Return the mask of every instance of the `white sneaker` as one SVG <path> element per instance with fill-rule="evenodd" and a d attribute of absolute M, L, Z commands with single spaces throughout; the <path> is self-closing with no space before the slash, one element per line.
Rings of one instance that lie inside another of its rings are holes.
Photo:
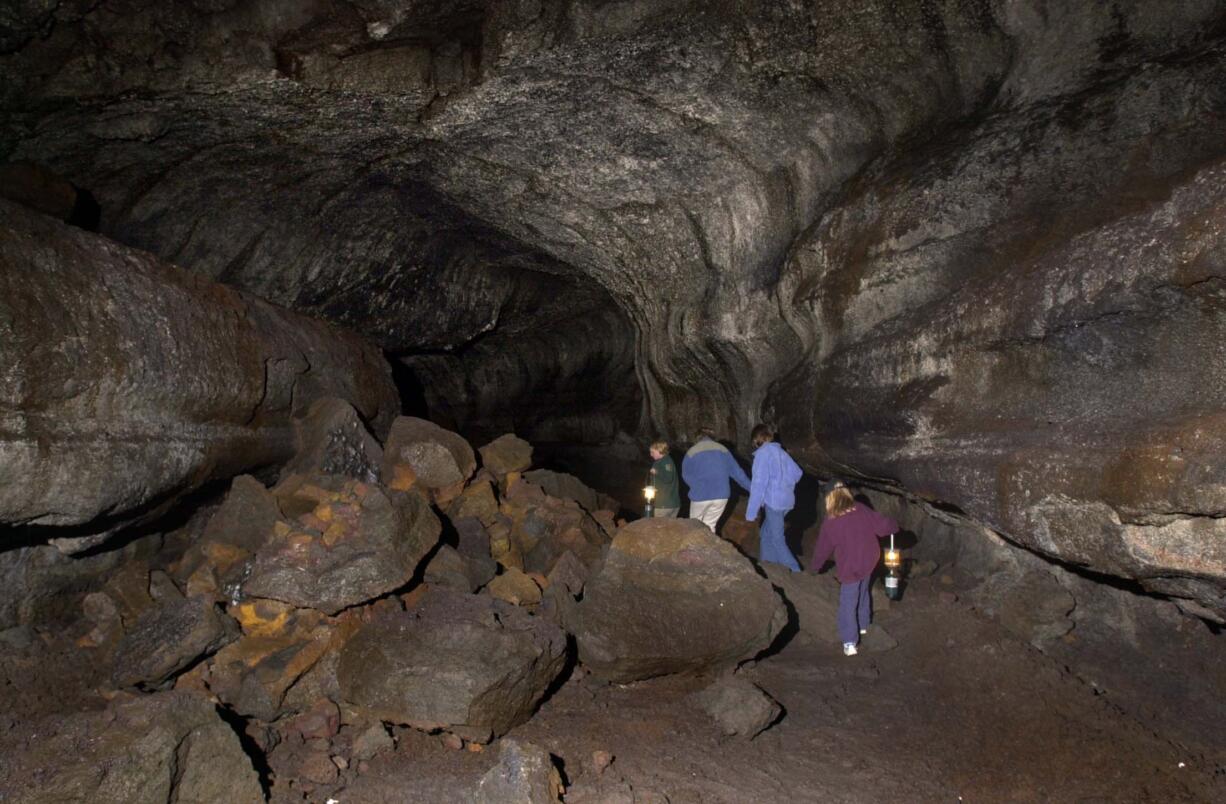
<path fill-rule="evenodd" d="M 857 646 L 853 643 L 844 643 L 843 647 L 843 651 L 845 656 L 853 656 L 857 654 Z"/>

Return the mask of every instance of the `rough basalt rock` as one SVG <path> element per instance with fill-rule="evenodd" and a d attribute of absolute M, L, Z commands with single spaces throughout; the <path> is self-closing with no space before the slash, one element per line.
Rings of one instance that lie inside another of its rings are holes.
<path fill-rule="evenodd" d="M 339 398 L 321 398 L 312 403 L 301 417 L 294 418 L 297 452 L 281 471 L 283 476 L 295 473 L 341 475 L 372 483 L 379 482 L 383 450 L 351 404 Z"/>
<path fill-rule="evenodd" d="M 432 491 L 461 485 L 471 477 L 476 467 L 476 457 L 471 447 L 463 437 L 427 420 L 413 417 L 398 417 L 393 423 L 384 449 L 383 476 L 387 482 L 393 482 L 398 465 L 408 467 L 412 472 L 417 484 Z"/>
<path fill-rule="evenodd" d="M 617 531 L 600 571 L 587 581 L 581 602 L 568 615 L 564 625 L 576 638 L 580 660 L 595 676 L 622 683 L 660 675 L 720 669 L 750 658 L 768 647 L 787 622 L 787 613 L 781 598 L 745 557 L 695 519 L 651 519 L 633 522 Z"/>
<path fill-rule="evenodd" d="M 350 639 L 341 653 L 337 674 L 344 697 L 382 719 L 428 729 L 445 728 L 461 736 L 483 742 L 527 720 L 566 662 L 566 635 L 556 626 L 489 597 L 431 591 L 415 609 L 373 620 Z"/>
<path fill-rule="evenodd" d="M 368 418 L 385 428 L 398 404 L 383 357 L 359 339 L 158 261 L 153 257 L 0 200 L 0 493 L 0 523 L 82 527 L 55 541 L 63 550 L 80 550 L 102 541 L 106 530 L 164 505 L 212 480 L 287 459 L 292 453 L 291 416 L 296 408 L 325 393 L 350 399 Z"/>
<path fill-rule="evenodd" d="M 483 467 L 487 469 L 500 480 L 512 472 L 523 472 L 531 467 L 533 448 L 531 444 L 511 433 L 507 433 L 479 448 Z"/>
<path fill-rule="evenodd" d="M 278 520 L 268 541 L 257 553 L 241 589 L 245 596 L 271 599 L 332 614 L 395 590 L 409 582 L 423 559 L 437 543 L 442 526 L 422 496 L 415 492 L 399 492 L 337 476 L 318 476 L 300 487 L 294 495 L 315 502 L 313 510 L 290 523 Z"/>
<path fill-rule="evenodd" d="M 782 710 L 778 703 L 759 687 L 749 681 L 734 677 L 724 677 L 690 697 L 694 705 L 714 720 L 725 736 L 738 736 L 751 739 L 775 722 Z"/>
<path fill-rule="evenodd" d="M 233 622 L 220 613 L 211 600 L 192 598 L 160 603 L 140 617 L 119 643 L 115 657 L 115 682 L 122 686 L 138 685 L 156 687 L 163 684 L 176 673 L 235 639 L 239 635 Z"/>
<path fill-rule="evenodd" d="M 117 700 L 101 711 L 52 716 L 20 724 L 0 733 L 0 799 L 27 804 L 48 804 L 73 801 L 128 802 L 135 804 L 162 804 L 169 801 L 197 804 L 222 801 L 249 804 L 265 801 L 259 779 L 236 734 L 217 714 L 215 706 L 202 696 L 178 691 Z"/>

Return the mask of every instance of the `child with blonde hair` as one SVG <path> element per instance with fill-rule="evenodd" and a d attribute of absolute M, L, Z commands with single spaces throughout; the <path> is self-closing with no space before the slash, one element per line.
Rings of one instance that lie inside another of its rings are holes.
<path fill-rule="evenodd" d="M 871 619 L 871 589 L 872 575 L 881 556 L 881 549 L 877 539 L 898 531 L 898 522 L 857 502 L 848 487 L 837 481 L 825 497 L 826 517 L 822 524 L 810 568 L 815 573 L 833 556 L 836 564 L 836 575 L 841 585 L 837 622 L 845 656 L 856 655 L 859 636 L 865 634 Z"/>

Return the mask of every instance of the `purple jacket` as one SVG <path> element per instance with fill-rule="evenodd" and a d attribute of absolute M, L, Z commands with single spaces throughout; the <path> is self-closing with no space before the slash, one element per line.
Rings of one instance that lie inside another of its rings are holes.
<path fill-rule="evenodd" d="M 836 576 L 841 583 L 855 583 L 870 576 L 881 556 L 881 549 L 877 539 L 898 531 L 898 525 L 896 521 L 858 503 L 851 510 L 838 517 L 828 518 L 822 524 L 810 567 L 816 573 L 833 554 L 836 562 Z"/>

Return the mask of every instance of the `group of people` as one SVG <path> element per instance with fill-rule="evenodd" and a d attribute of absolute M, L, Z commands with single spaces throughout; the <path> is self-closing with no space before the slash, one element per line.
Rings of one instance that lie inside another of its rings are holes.
<path fill-rule="evenodd" d="M 795 486 L 804 474 L 799 466 L 775 440 L 774 430 L 761 423 L 750 433 L 754 449 L 751 473 L 747 475 L 730 451 L 715 439 L 712 431 L 705 428 L 684 456 L 680 476 L 688 487 L 689 515 L 705 524 L 714 532 L 726 508 L 733 481 L 750 494 L 745 520 L 756 521 L 760 512 L 765 512 L 760 531 L 759 560 L 781 564 L 796 572 L 802 569 L 786 543 L 783 520 L 795 504 Z M 838 614 L 838 630 L 845 656 L 856 655 L 859 637 L 865 634 L 871 621 L 871 579 L 882 554 L 878 539 L 898 531 L 897 522 L 857 502 L 847 486 L 836 480 L 824 494 L 825 515 L 809 569 L 816 573 L 833 557 L 841 587 Z M 666 441 L 655 441 L 648 450 L 653 461 L 650 471 L 651 483 L 656 489 L 655 517 L 677 517 L 681 509 L 679 475 Z"/>

